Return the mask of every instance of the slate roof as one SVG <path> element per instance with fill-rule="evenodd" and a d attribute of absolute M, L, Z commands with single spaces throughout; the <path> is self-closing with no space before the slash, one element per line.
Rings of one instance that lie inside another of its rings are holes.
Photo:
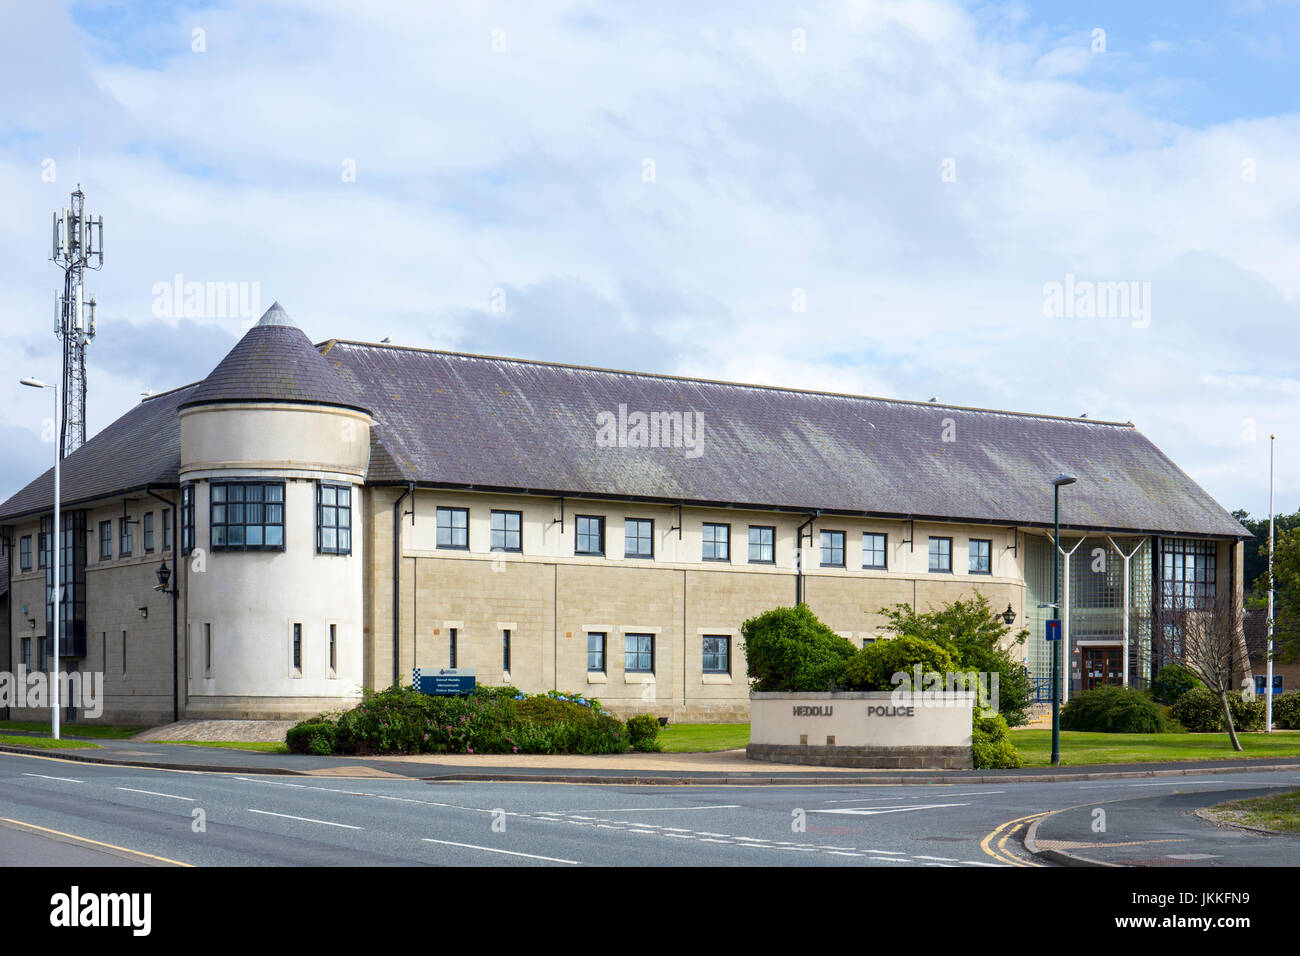
<path fill-rule="evenodd" d="M 1132 425 L 767 387 L 344 341 L 312 346 L 276 303 L 203 382 L 145 400 L 85 444 L 64 462 L 64 497 L 69 505 L 140 488 L 176 486 L 179 467 L 179 409 L 206 402 L 275 401 L 320 403 L 368 410 L 374 419 L 368 481 L 696 504 L 1039 526 L 1052 523 L 1051 477 L 1066 470 L 1080 479 L 1062 493 L 1062 523 L 1068 527 L 1129 532 L 1249 537 L 1243 527 Z M 597 440 L 598 414 L 618 414 L 621 405 L 630 412 L 676 412 L 702 416 L 704 442 L 697 458 L 685 448 L 601 447 Z M 50 509 L 52 470 L 0 505 L 0 521 Z"/>
<path fill-rule="evenodd" d="M 1062 522 L 1077 528 L 1248 537 L 1242 526 L 1132 425 L 737 384 L 342 341 L 321 346 L 331 365 L 354 386 L 377 421 L 369 481 L 406 482 L 598 497 L 625 497 L 657 500 L 1041 526 L 1053 522 L 1050 480 L 1064 470 L 1080 480 L 1062 492 Z M 648 412 L 699 412 L 705 422 L 702 455 L 690 458 L 683 448 L 598 447 L 596 415 L 620 409 Z"/>
<path fill-rule="evenodd" d="M 358 402 L 357 395 L 334 374 L 305 334 L 293 324 L 277 301 L 263 315 L 198 387 L 185 404 L 192 405 L 239 402 L 278 402 L 338 406 L 366 410 Z"/>
<path fill-rule="evenodd" d="M 65 507 L 131 490 L 149 487 L 175 487 L 178 481 L 180 450 L 179 406 L 195 392 L 197 385 L 191 385 L 145 399 L 85 443 L 62 462 L 62 498 Z M 53 466 L 0 505 L 0 521 L 52 509 L 53 493 Z"/>

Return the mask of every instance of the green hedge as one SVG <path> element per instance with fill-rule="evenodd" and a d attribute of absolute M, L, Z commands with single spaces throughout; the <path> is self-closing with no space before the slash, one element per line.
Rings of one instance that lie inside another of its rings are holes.
<path fill-rule="evenodd" d="M 1275 726 L 1279 729 L 1300 730 L 1300 691 L 1293 691 L 1273 697 L 1273 717 Z"/>
<path fill-rule="evenodd" d="M 838 635 L 816 617 L 804 603 L 793 607 L 778 607 L 748 620 L 742 624 L 748 675 L 753 682 L 751 689 L 757 692 L 821 692 L 842 690 L 845 666 L 856 650 L 852 643 Z"/>
<path fill-rule="evenodd" d="M 657 718 L 651 715 L 644 714 L 630 717 L 626 723 L 628 738 L 631 749 L 644 752 L 657 752 L 662 750 L 662 745 L 658 740 L 660 726 Z"/>
<path fill-rule="evenodd" d="M 299 723 L 286 733 L 286 743 L 292 752 L 324 754 L 417 753 L 557 753 L 594 754 L 627 752 L 629 745 L 627 728 L 593 699 L 574 694 L 525 695 L 513 687 L 480 687 L 472 694 L 455 697 L 429 696 L 409 686 L 368 693 L 354 709 L 338 714 L 323 714 Z"/>
<path fill-rule="evenodd" d="M 892 691 L 896 686 L 891 679 L 896 672 L 907 673 L 906 688 L 923 691 L 924 687 L 911 688 L 914 665 L 920 664 L 923 673 L 936 672 L 942 675 L 955 671 L 956 667 L 952 654 L 939 644 L 927 639 L 903 635 L 895 638 L 877 641 L 856 651 L 846 664 L 844 675 L 844 686 L 850 691 Z"/>
<path fill-rule="evenodd" d="M 1118 686 L 1103 686 L 1073 694 L 1062 710 L 1060 725 L 1063 730 L 1111 733 L 1167 733 L 1173 729 L 1159 707 L 1143 692 Z"/>
<path fill-rule="evenodd" d="M 1000 768 L 1017 768 L 1022 766 L 1022 758 L 1011 741 L 1007 721 L 1000 713 L 983 717 L 975 717 L 972 730 L 972 758 L 974 769 Z"/>
<path fill-rule="evenodd" d="M 1226 732 L 1221 701 L 1217 694 L 1204 686 L 1186 691 L 1170 709 L 1171 716 L 1190 732 Z M 1229 709 L 1232 715 L 1234 727 L 1238 732 L 1262 731 L 1265 717 L 1265 704 L 1263 698 L 1257 697 L 1247 700 L 1238 691 L 1228 694 Z"/>

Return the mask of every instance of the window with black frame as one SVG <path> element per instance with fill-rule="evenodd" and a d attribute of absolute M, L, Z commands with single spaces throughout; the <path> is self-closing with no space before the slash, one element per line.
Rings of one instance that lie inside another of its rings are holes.
<path fill-rule="evenodd" d="M 729 547 L 730 524 L 722 523 L 711 523 L 705 522 L 703 526 L 703 540 L 702 559 L 709 561 L 730 561 Z"/>
<path fill-rule="evenodd" d="M 708 674 L 730 674 L 730 635 L 704 635 L 703 640 L 703 673 Z"/>
<path fill-rule="evenodd" d="M 491 522 L 490 531 L 491 535 L 490 546 L 492 551 L 517 553 L 522 551 L 522 513 L 518 511 L 495 510 L 491 511 Z"/>
<path fill-rule="evenodd" d="M 598 555 L 603 556 L 605 552 L 604 533 L 604 516 L 576 515 L 575 520 L 575 553 L 579 555 Z"/>
<path fill-rule="evenodd" d="M 210 532 L 211 546 L 214 551 L 247 550 L 284 550 L 284 483 L 280 481 L 243 481 L 239 482 L 213 482 L 210 487 Z"/>
<path fill-rule="evenodd" d="M 112 521 L 102 521 L 99 525 L 99 535 L 100 549 L 99 554 L 100 560 L 110 560 L 113 556 L 113 544 Z"/>
<path fill-rule="evenodd" d="M 20 571 L 28 571 L 32 570 L 32 539 L 30 535 L 20 537 Z"/>
<path fill-rule="evenodd" d="M 627 633 L 625 637 L 625 672 L 630 673 L 654 673 L 654 634 Z"/>
<path fill-rule="evenodd" d="M 1163 537 L 1160 541 L 1161 555 L 1161 585 L 1166 608 L 1203 608 L 1212 604 L 1216 588 L 1216 569 L 1217 549 L 1215 541 Z"/>
<path fill-rule="evenodd" d="M 991 540 L 971 538 L 969 542 L 969 558 L 968 573 L 975 574 L 991 574 Z"/>
<path fill-rule="evenodd" d="M 350 486 L 318 483 L 316 488 L 317 508 L 317 549 L 320 554 L 348 555 L 351 551 L 351 490 Z"/>
<path fill-rule="evenodd" d="M 867 532 L 862 535 L 863 551 L 863 569 L 887 570 L 887 535 Z"/>
<path fill-rule="evenodd" d="M 119 519 L 120 525 L 119 539 L 120 543 L 119 548 L 119 556 L 124 557 L 132 555 L 133 551 L 133 532 L 132 527 L 135 522 L 126 516 Z"/>
<path fill-rule="evenodd" d="M 845 531 L 827 531 L 820 531 L 821 567 L 845 567 Z"/>
<path fill-rule="evenodd" d="M 142 522 L 143 544 L 146 553 L 153 553 L 155 549 L 154 512 L 146 512 L 143 516 Z"/>
<path fill-rule="evenodd" d="M 181 545 L 183 554 L 188 554 L 193 550 L 195 539 L 195 490 L 193 484 L 188 484 L 181 487 Z"/>
<path fill-rule="evenodd" d="M 589 632 L 587 636 L 588 671 L 603 673 L 606 669 L 606 634 L 601 632 Z"/>
<path fill-rule="evenodd" d="M 750 525 L 748 532 L 748 563 L 774 564 L 774 548 L 775 526 L 756 526 Z"/>
<path fill-rule="evenodd" d="M 468 550 L 468 508 L 438 507 L 436 511 L 436 547 L 442 549 L 451 549 Z"/>
<path fill-rule="evenodd" d="M 939 573 L 952 573 L 952 537 L 929 537 L 928 571 Z"/>
<path fill-rule="evenodd" d="M 625 523 L 625 557 L 650 559 L 654 557 L 653 538 L 653 521 L 648 519 L 642 519 L 626 518 Z"/>

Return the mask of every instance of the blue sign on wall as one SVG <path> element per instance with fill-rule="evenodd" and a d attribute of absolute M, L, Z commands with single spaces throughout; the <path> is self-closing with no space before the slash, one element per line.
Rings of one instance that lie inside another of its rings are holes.
<path fill-rule="evenodd" d="M 413 684 L 422 693 L 438 696 L 453 696 L 471 694 L 476 688 L 476 673 L 475 669 L 451 668 L 413 668 Z"/>
<path fill-rule="evenodd" d="M 1051 641 L 1059 641 L 1061 638 L 1061 621 L 1054 619 L 1046 621 L 1046 640 Z"/>

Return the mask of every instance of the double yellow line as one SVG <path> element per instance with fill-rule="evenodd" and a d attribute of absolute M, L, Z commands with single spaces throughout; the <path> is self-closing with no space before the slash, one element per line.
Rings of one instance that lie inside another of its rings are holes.
<path fill-rule="evenodd" d="M 1021 826 L 1028 826 L 1031 821 L 1047 815 L 1054 811 L 1044 811 L 1008 821 L 1000 825 L 983 838 L 979 847 L 989 856 L 1003 864 L 1021 867 L 1037 867 L 1043 864 L 1021 859 L 1013 855 L 1007 848 L 1007 842 Z M 995 839 L 996 847 L 992 846 Z"/>

